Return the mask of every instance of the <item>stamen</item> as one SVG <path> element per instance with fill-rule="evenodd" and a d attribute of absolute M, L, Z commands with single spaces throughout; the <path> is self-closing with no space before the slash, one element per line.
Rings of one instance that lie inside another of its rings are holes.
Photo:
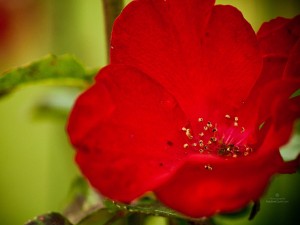
<path fill-rule="evenodd" d="M 217 140 L 217 138 L 216 137 L 212 137 L 209 139 L 213 142 L 216 142 Z"/>
<path fill-rule="evenodd" d="M 189 146 L 189 144 L 185 143 L 183 146 L 184 149 L 187 149 Z"/>
<path fill-rule="evenodd" d="M 182 144 L 184 149 L 189 149 L 189 151 L 185 151 L 186 154 L 191 151 L 194 153 L 215 154 L 219 155 L 221 157 L 230 157 L 235 158 L 248 156 L 254 150 L 246 144 L 248 137 L 249 132 L 246 133 L 246 128 L 240 125 L 239 117 L 237 116 L 232 117 L 227 113 L 223 119 L 224 120 L 218 120 L 216 124 L 215 121 L 208 121 L 203 124 L 195 125 L 195 128 L 190 124 L 185 126 L 181 128 L 185 135 L 186 143 Z M 205 120 L 201 117 L 197 118 L 197 122 L 202 122 Z M 206 165 L 209 171 L 209 165 Z M 194 136 L 193 134 L 199 134 Z"/>
<path fill-rule="evenodd" d="M 213 170 L 212 166 L 209 164 L 208 164 L 204 166 L 205 169 L 211 171 Z"/>
<path fill-rule="evenodd" d="M 204 146 L 203 141 L 201 142 L 199 142 L 199 146 L 202 147 Z"/>
<path fill-rule="evenodd" d="M 193 137 L 191 133 L 191 130 L 190 129 L 186 129 L 186 135 L 189 139 L 193 139 Z"/>

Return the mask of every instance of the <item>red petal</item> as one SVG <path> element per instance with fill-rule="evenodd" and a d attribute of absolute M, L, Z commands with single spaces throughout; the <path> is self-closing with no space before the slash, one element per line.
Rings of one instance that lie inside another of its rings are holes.
<path fill-rule="evenodd" d="M 300 79 L 294 80 L 279 80 L 281 79 L 274 80 L 270 79 L 269 83 L 261 86 L 256 86 L 252 91 L 250 95 L 245 104 L 240 110 L 240 114 L 239 116 L 244 123 L 245 126 L 249 128 L 258 129 L 259 126 L 272 116 L 275 104 L 278 104 L 279 101 L 288 100 L 291 95 L 300 87 Z"/>
<path fill-rule="evenodd" d="M 273 163 L 269 165 L 276 169 L 276 173 L 294 173 L 299 166 L 300 154 L 296 160 L 288 162 L 284 162 L 279 152 L 279 148 L 284 145 L 290 140 L 292 133 L 295 121 L 300 118 L 300 97 L 296 97 L 291 99 L 281 98 L 277 98 L 272 104 L 271 113 L 271 117 L 266 123 L 263 127 L 261 131 L 263 133 L 262 142 L 261 146 L 257 150 L 260 156 L 260 157 L 267 158 Z"/>
<path fill-rule="evenodd" d="M 286 78 L 297 78 L 299 75 L 299 44 L 298 44 L 300 36 L 300 15 L 292 19 L 277 18 L 271 21 L 263 24 L 259 31 L 257 35 L 260 46 L 264 55 L 264 64 L 262 73 L 256 85 L 257 90 L 263 85 L 264 85 L 272 80 Z"/>
<path fill-rule="evenodd" d="M 262 50 L 265 55 L 273 55 L 288 56 L 290 51 L 298 40 L 300 36 L 300 15 L 292 19 L 279 18 L 272 20 L 269 22 L 264 23 L 258 32 L 257 35 Z"/>
<path fill-rule="evenodd" d="M 286 18 L 278 17 L 276 18 L 271 20 L 271 21 L 263 23 L 258 32 L 257 31 L 257 36 L 260 38 L 264 36 L 268 36 L 274 32 L 275 32 L 285 26 L 290 22 L 290 19 Z"/>
<path fill-rule="evenodd" d="M 261 61 L 255 35 L 251 27 L 245 20 L 239 11 L 230 6 L 219 6 L 213 7 L 214 1 L 210 0 L 169 0 L 165 1 L 149 0 L 139 0 L 133 2 L 125 9 L 115 23 L 112 36 L 111 62 L 133 65 L 145 72 L 161 84 L 176 97 L 183 109 L 192 117 L 197 113 L 203 114 L 215 109 L 216 103 L 220 108 L 225 107 L 224 112 L 231 106 L 236 106 L 247 96 L 258 75 L 261 68 Z"/>
<path fill-rule="evenodd" d="M 85 139 L 88 132 L 96 127 L 99 123 L 103 123 L 108 119 L 115 108 L 115 106 L 112 100 L 109 92 L 104 84 L 99 83 L 95 86 L 90 87 L 84 94 L 78 97 L 69 118 L 69 122 L 67 127 L 71 143 L 75 145 Z M 100 104 L 106 107 L 100 107 L 99 104 Z"/>
<path fill-rule="evenodd" d="M 267 23 L 264 23 L 257 34 L 260 45 L 264 55 L 264 60 L 263 69 L 260 76 L 251 92 L 251 93 L 247 100 L 243 110 L 244 117 L 250 118 L 249 123 L 257 126 L 270 117 L 272 104 L 280 99 L 288 99 L 292 93 L 296 91 L 300 87 L 299 78 L 300 54 L 299 56 L 300 48 L 300 44 L 299 40 L 300 34 L 300 15 L 292 19 L 277 18 Z M 258 113 L 252 113 L 254 112 L 260 112 Z"/>
<path fill-rule="evenodd" d="M 71 140 L 77 150 L 76 160 L 84 174 L 95 188 L 107 197 L 124 202 L 129 202 L 160 184 L 168 175 L 173 168 L 183 156 L 182 145 L 184 141 L 180 130 L 185 118 L 175 99 L 159 85 L 149 77 L 135 69 L 129 67 L 113 65 L 102 70 L 98 76 L 96 84 L 78 99 L 72 112 L 69 122 L 68 130 Z"/>
<path fill-rule="evenodd" d="M 291 50 L 286 67 L 283 75 L 285 79 L 286 78 L 300 78 L 300 37 L 297 42 Z M 300 28 L 300 23 L 299 26 Z"/>
<path fill-rule="evenodd" d="M 232 159 L 227 159 L 211 156 L 213 155 L 199 155 L 193 157 L 177 170 L 175 175 L 168 182 L 161 186 L 155 191 L 159 199 L 167 205 L 183 213 L 192 217 L 196 217 L 211 216 L 216 213 L 221 212 L 225 213 L 237 211 L 252 201 L 258 200 L 263 193 L 272 175 L 275 171 L 273 167 L 268 166 L 267 159 L 261 158 L 254 155 L 243 158 Z M 206 169 L 207 164 L 211 166 L 212 170 Z"/>
<path fill-rule="evenodd" d="M 271 110 L 271 125 L 265 138 L 260 151 L 276 151 L 282 146 L 288 142 L 291 136 L 293 130 L 293 126 L 295 121 L 300 118 L 300 97 L 296 97 L 291 99 L 281 98 L 277 98 L 275 102 L 273 102 Z"/>
<path fill-rule="evenodd" d="M 245 206 L 251 201 L 256 201 L 262 196 L 272 176 L 277 173 L 293 173 L 299 165 L 299 159 L 292 162 L 285 163 L 282 159 L 279 152 L 279 147 L 286 143 L 290 137 L 294 120 L 300 117 L 300 97 L 288 100 L 284 97 L 272 103 L 272 119 L 268 122 L 264 126 L 260 133 L 264 141 L 259 142 L 251 155 L 243 158 L 228 158 L 226 159 L 212 155 L 194 155 L 184 161 L 182 166 L 177 168 L 173 173 L 169 180 L 156 189 L 155 192 L 161 201 L 172 208 L 192 217 L 196 217 L 211 216 L 216 213 L 221 212 L 233 212 L 238 210 Z M 210 170 L 207 166 L 211 166 Z"/>
<path fill-rule="evenodd" d="M 278 168 L 278 173 L 284 174 L 288 174 L 295 173 L 298 168 L 299 170 L 300 164 L 300 155 L 298 155 L 298 157 L 294 160 L 286 162 L 282 162 L 282 166 Z"/>

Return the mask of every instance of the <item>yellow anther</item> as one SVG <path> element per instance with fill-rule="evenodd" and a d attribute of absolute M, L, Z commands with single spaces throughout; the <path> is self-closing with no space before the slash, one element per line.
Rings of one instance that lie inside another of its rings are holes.
<path fill-rule="evenodd" d="M 203 118 L 198 118 L 198 122 L 203 122 Z"/>
<path fill-rule="evenodd" d="M 207 170 L 212 171 L 213 169 L 211 165 L 208 164 L 203 167 Z"/>
<path fill-rule="evenodd" d="M 189 144 L 185 143 L 183 146 L 184 149 L 185 147 L 185 149 L 189 147 Z"/>
<path fill-rule="evenodd" d="M 191 133 L 191 130 L 190 129 L 186 129 L 186 135 L 189 139 L 193 139 L 193 137 Z"/>
<path fill-rule="evenodd" d="M 217 140 L 217 138 L 216 137 L 212 137 L 209 139 L 213 142 L 216 142 Z"/>
<path fill-rule="evenodd" d="M 212 123 L 209 121 L 208 120 L 207 127 L 212 127 Z"/>
<path fill-rule="evenodd" d="M 230 119 L 231 118 L 230 115 L 226 114 L 225 117 L 225 118 Z"/>
<path fill-rule="evenodd" d="M 204 146 L 203 140 L 200 140 L 199 142 L 199 146 L 202 147 Z"/>

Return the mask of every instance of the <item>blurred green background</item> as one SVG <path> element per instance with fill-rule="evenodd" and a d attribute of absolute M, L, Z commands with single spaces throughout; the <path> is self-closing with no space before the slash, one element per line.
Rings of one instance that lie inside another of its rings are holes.
<path fill-rule="evenodd" d="M 50 97 L 68 105 L 75 95 L 69 90 L 59 87 L 36 85 L 31 85 L 17 90 L 12 94 L 0 100 L 0 108 L 0 220 L 0 224 L 22 224 L 36 215 L 51 211 L 62 211 L 66 205 L 71 182 L 80 174 L 73 162 L 73 151 L 69 144 L 64 130 L 66 121 L 64 117 L 47 117 L 37 116 L 36 107 L 44 103 Z M 102 4 L 101 0 L 0 0 L 0 70 L 4 71 L 12 67 L 19 66 L 40 58 L 49 53 L 57 54 L 68 53 L 74 54 L 82 63 L 91 68 L 100 68 L 106 64 L 105 33 Z M 297 224 L 300 220 L 298 215 L 300 200 L 300 173 L 292 175 L 277 176 L 263 199 L 261 211 L 251 224 Z M 231 4 L 239 8 L 256 31 L 262 22 L 278 16 L 291 17 L 300 13 L 300 0 L 219 0 L 218 4 Z M 216 220 L 223 224 L 248 224 L 247 219 L 227 219 L 219 216 Z M 271 203 L 273 198 L 281 198 L 286 201 L 279 203 Z"/>

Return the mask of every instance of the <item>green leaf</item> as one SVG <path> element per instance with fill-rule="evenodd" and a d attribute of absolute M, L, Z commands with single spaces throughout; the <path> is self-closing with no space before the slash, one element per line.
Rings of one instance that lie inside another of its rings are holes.
<path fill-rule="evenodd" d="M 72 225 L 65 217 L 58 213 L 52 212 L 47 214 L 41 215 L 30 221 L 25 224 L 26 225 Z"/>
<path fill-rule="evenodd" d="M 105 202 L 106 207 L 107 207 L 112 211 L 123 211 L 131 214 L 135 213 L 149 215 L 164 217 L 171 218 L 181 218 L 190 221 L 197 222 L 201 223 L 206 221 L 208 219 L 206 218 L 194 218 L 188 217 L 177 212 L 171 209 L 166 207 L 159 202 L 154 200 L 150 201 L 148 197 L 146 200 L 143 200 L 138 202 L 134 204 L 129 205 L 112 201 L 107 199 Z"/>
<path fill-rule="evenodd" d="M 291 98 L 292 98 L 296 97 L 300 95 L 300 89 L 296 90 L 291 96 Z"/>
<path fill-rule="evenodd" d="M 80 221 L 77 225 L 112 225 L 110 224 L 119 225 L 125 225 L 126 223 L 126 213 L 120 211 L 113 213 L 110 212 L 106 209 L 100 209 L 92 213 Z"/>
<path fill-rule="evenodd" d="M 11 70 L 3 73 L 0 78 L 0 96 L 4 95 L 9 93 L 16 88 L 30 83 L 43 81 L 49 83 L 47 84 L 63 85 L 81 87 L 85 87 L 91 84 L 93 80 L 96 70 L 87 71 L 74 57 L 66 54 L 61 56 L 49 55 L 44 58 L 40 60 L 24 66 L 17 68 Z"/>
<path fill-rule="evenodd" d="M 67 207 L 65 209 L 63 214 L 73 223 L 76 224 L 84 218 L 88 217 L 96 211 L 103 207 L 102 206 L 101 201 L 99 198 L 98 194 L 95 193 L 93 189 L 90 188 L 86 180 L 82 177 L 77 177 L 73 182 L 70 188 Z"/>
<path fill-rule="evenodd" d="M 294 130 L 293 134 L 290 139 L 289 142 L 284 145 L 285 146 L 280 147 L 280 153 L 285 162 L 291 161 L 296 159 L 300 153 L 300 120 L 297 120 L 294 125 Z"/>
<path fill-rule="evenodd" d="M 34 106 L 32 110 L 33 116 L 36 119 L 50 118 L 63 119 L 65 120 L 68 116 L 73 105 L 76 99 L 81 92 L 83 90 L 81 90 L 77 88 L 69 88 L 63 87 L 65 88 L 57 87 L 59 88 L 54 88 L 46 94 L 39 99 Z"/>

